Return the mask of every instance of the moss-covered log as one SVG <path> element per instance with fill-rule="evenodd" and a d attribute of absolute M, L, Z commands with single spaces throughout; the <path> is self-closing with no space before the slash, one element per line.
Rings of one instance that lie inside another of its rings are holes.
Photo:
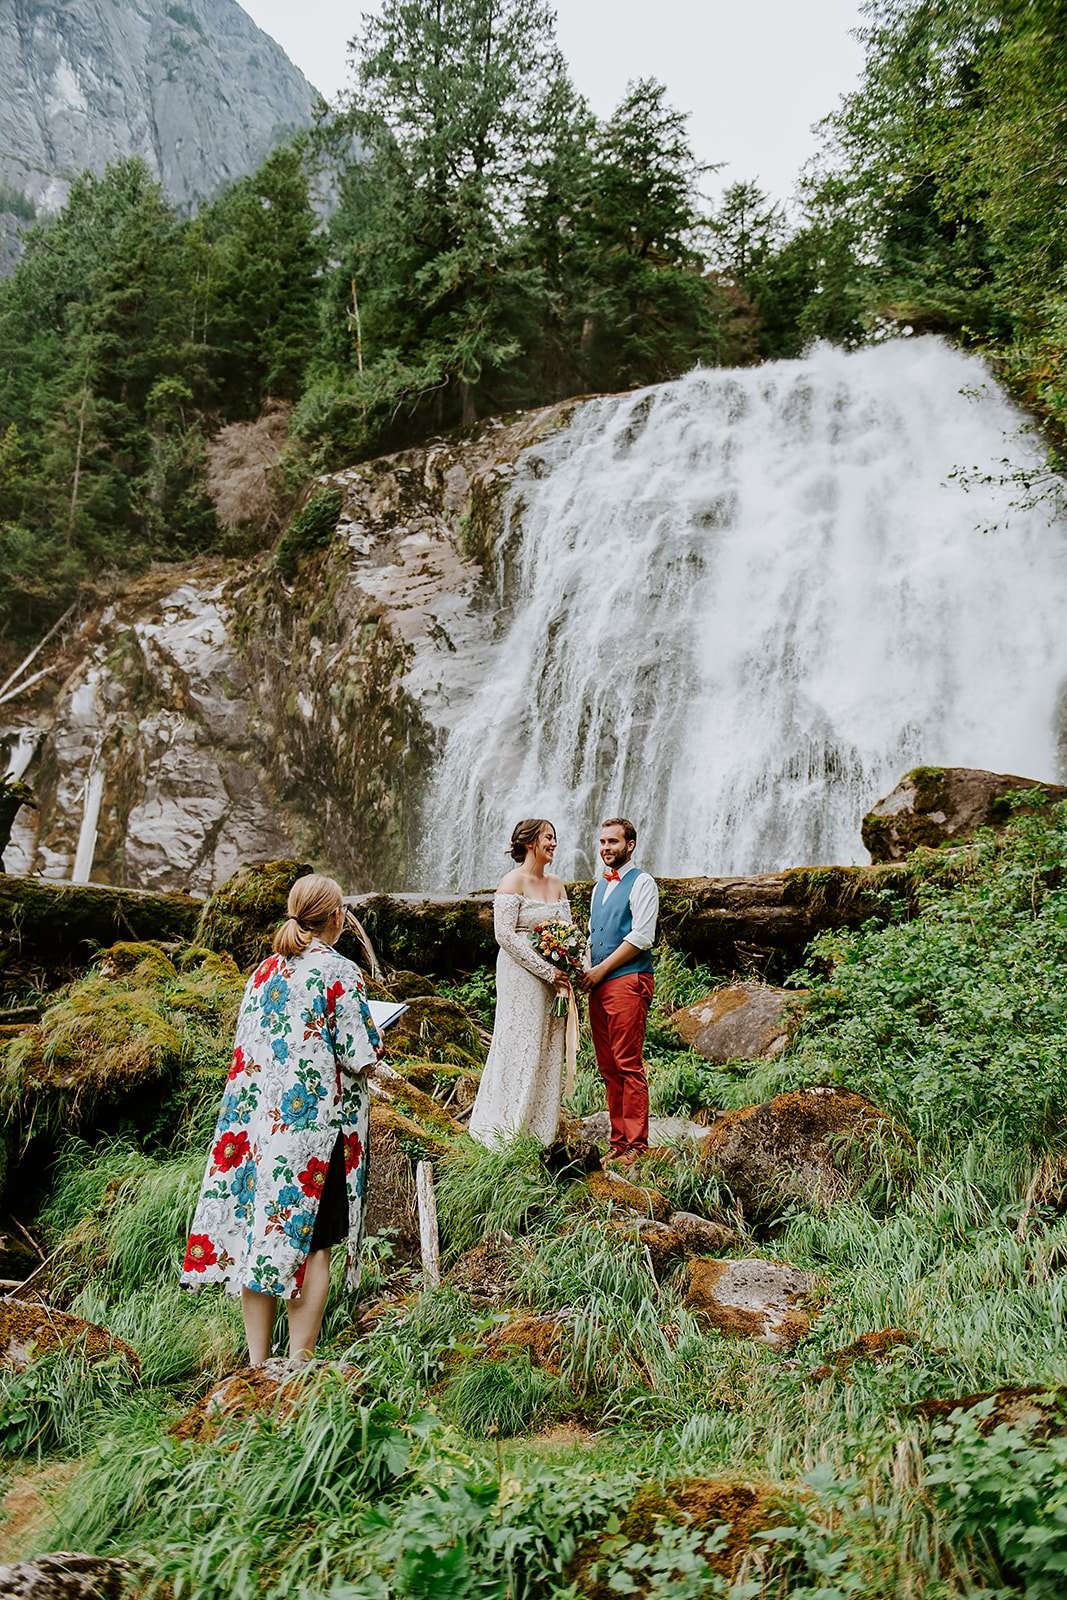
<path fill-rule="evenodd" d="M 152 893 L 87 884 L 69 884 L 13 875 L 0 875 L 0 972 L 15 967 L 37 967 L 58 973 L 68 966 L 87 963 L 97 951 L 121 940 L 185 941 L 193 938 L 203 903 L 184 893 Z"/>
<path fill-rule="evenodd" d="M 377 894 L 354 897 L 347 902 L 363 923 L 383 964 L 420 973 L 448 973 L 473 970 L 495 960 L 496 948 L 493 935 L 493 895 L 487 894 L 461 895 Z"/>
<path fill-rule="evenodd" d="M 873 918 L 888 918 L 890 909 L 913 903 L 917 885 L 937 879 L 954 882 L 967 867 L 969 853 L 919 850 L 904 863 L 875 866 L 799 868 L 780 873 L 718 878 L 660 879 L 660 935 L 667 943 L 722 974 L 757 968 L 768 978 L 781 977 L 799 963 L 809 942 L 823 930 L 856 927 Z M 484 966 L 496 959 L 491 893 L 466 896 L 402 894 L 362 896 L 349 901 L 367 927 L 384 962 L 423 972 L 446 973 Z M 575 921 L 587 925 L 592 884 L 577 882 L 566 885 Z"/>

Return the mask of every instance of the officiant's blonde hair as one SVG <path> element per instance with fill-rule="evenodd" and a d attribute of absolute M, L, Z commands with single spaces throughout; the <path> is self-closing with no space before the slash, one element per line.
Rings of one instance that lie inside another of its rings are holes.
<path fill-rule="evenodd" d="M 549 826 L 555 834 L 554 824 L 546 818 L 531 818 L 520 821 L 513 830 L 508 852 L 517 863 L 523 863 L 528 852 L 536 842 L 542 830 Z"/>
<path fill-rule="evenodd" d="M 275 953 L 289 959 L 302 954 L 308 949 L 314 938 L 322 933 L 342 903 L 342 889 L 333 878 L 312 874 L 299 878 L 289 892 L 287 903 L 288 918 L 275 934 L 272 947 Z"/>

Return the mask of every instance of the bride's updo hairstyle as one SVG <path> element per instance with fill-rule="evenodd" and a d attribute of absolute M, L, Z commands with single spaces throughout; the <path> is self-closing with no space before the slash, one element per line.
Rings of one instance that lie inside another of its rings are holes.
<path fill-rule="evenodd" d="M 322 934 L 342 903 L 342 892 L 339 884 L 331 878 L 320 875 L 309 875 L 299 878 L 289 892 L 287 903 L 288 919 L 275 934 L 272 947 L 274 952 L 288 959 L 301 955 L 307 950 L 315 937 Z"/>
<path fill-rule="evenodd" d="M 513 830 L 508 850 L 513 859 L 520 864 L 524 862 L 526 855 L 536 842 L 542 830 L 546 827 L 552 827 L 554 832 L 554 824 L 544 818 L 534 818 L 521 820 Z"/>

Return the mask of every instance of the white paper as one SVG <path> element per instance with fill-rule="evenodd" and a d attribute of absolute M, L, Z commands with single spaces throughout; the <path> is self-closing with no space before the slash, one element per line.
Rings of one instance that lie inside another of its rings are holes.
<path fill-rule="evenodd" d="M 366 1002 L 377 1031 L 381 1034 L 407 1010 L 409 1005 L 405 1002 L 387 1001 L 371 1001 Z"/>

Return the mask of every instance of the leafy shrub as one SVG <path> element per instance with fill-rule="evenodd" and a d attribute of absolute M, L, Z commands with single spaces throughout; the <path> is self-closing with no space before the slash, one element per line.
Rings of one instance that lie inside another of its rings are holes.
<path fill-rule="evenodd" d="M 277 548 L 274 558 L 274 567 L 285 582 L 291 582 L 295 576 L 301 559 L 316 549 L 328 546 L 340 517 L 342 502 L 341 490 L 330 487 L 312 496 L 304 506 L 292 519 Z"/>
<path fill-rule="evenodd" d="M 985 1437 L 980 1429 L 996 1403 L 990 1398 L 933 1433 L 941 1448 L 930 1456 L 928 1478 L 949 1518 L 945 1534 L 950 1541 L 964 1538 L 992 1555 L 1013 1587 L 1024 1588 L 1027 1600 L 1060 1600 L 1067 1571 L 1067 1437 L 1054 1437 L 1041 1444 L 1032 1442 L 1030 1430 L 999 1425 Z"/>
<path fill-rule="evenodd" d="M 735 1104 L 810 1082 L 843 1082 L 898 1116 L 929 1149 L 958 1147 L 982 1127 L 1010 1146 L 1055 1150 L 1067 1143 L 1067 1127 L 1061 1115 L 1067 1086 L 1067 809 L 1059 804 L 1045 816 L 1017 818 L 1003 839 L 980 841 L 968 854 L 969 867 L 953 888 L 919 890 L 919 909 L 914 921 L 823 936 L 813 944 L 807 982 L 813 990 L 793 1053 L 737 1083 Z"/>

